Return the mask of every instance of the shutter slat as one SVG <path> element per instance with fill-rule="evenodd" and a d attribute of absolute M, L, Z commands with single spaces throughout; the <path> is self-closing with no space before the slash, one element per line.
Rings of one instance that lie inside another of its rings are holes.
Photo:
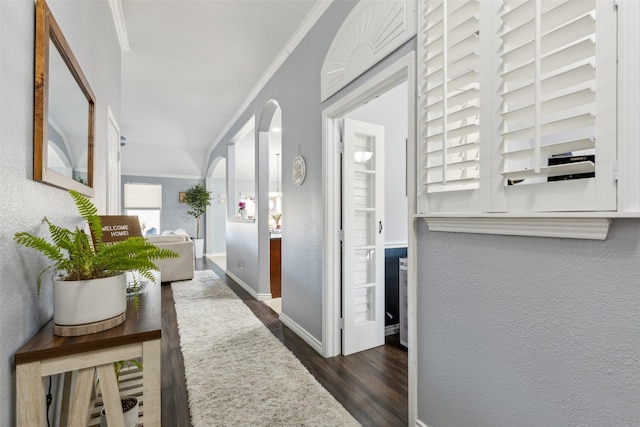
<path fill-rule="evenodd" d="M 552 72 L 566 67 L 570 67 L 577 62 L 589 59 L 595 55 L 595 38 L 591 36 L 574 43 L 550 54 L 542 58 L 542 74 L 545 75 Z"/>
<path fill-rule="evenodd" d="M 520 86 L 516 89 L 509 90 L 504 92 L 501 96 L 504 102 L 510 104 L 515 104 L 520 106 L 525 105 L 533 100 L 535 95 L 535 89 L 532 81 L 527 84 L 523 86 Z"/>
<path fill-rule="evenodd" d="M 551 97 L 547 100 L 542 102 L 542 110 L 543 116 L 546 116 L 555 114 L 588 104 L 591 104 L 595 102 L 595 91 L 591 88 L 586 88 L 581 90 L 564 94 L 560 94 L 554 97 Z"/>
<path fill-rule="evenodd" d="M 591 138 L 583 138 L 540 146 L 540 150 L 542 157 L 548 157 L 565 153 L 570 153 L 576 151 L 589 150 L 595 148 L 595 140 Z M 531 147 L 526 149 L 500 153 L 504 157 L 513 160 L 521 160 L 531 158 L 534 153 L 534 148 Z"/>
<path fill-rule="evenodd" d="M 503 61 L 509 64 L 514 64 L 515 67 L 524 63 L 529 62 L 535 53 L 535 44 L 534 40 L 530 40 L 530 41 L 513 49 L 506 52 L 501 55 Z"/>
<path fill-rule="evenodd" d="M 541 130 L 542 136 L 545 136 L 566 131 L 573 129 L 578 129 L 592 125 L 595 116 L 592 112 L 582 114 L 551 121 L 542 125 Z M 533 126 L 529 126 L 524 128 L 513 131 L 504 132 L 502 135 L 505 141 L 513 141 L 532 138 L 534 130 Z"/>
<path fill-rule="evenodd" d="M 435 54 L 430 57 L 426 58 L 424 61 L 424 65 L 428 66 L 427 67 L 427 72 L 432 68 L 440 68 L 444 65 L 443 54 L 444 53 L 440 52 L 436 54 Z"/>
<path fill-rule="evenodd" d="M 503 119 L 506 121 L 529 121 L 533 120 L 533 116 L 535 112 L 535 105 L 532 103 L 532 104 L 519 108 L 511 110 L 502 114 Z M 531 98 L 530 100 L 532 102 L 534 101 Z"/>
<path fill-rule="evenodd" d="M 425 77 L 426 80 L 429 80 L 442 81 L 444 74 L 444 69 L 445 68 L 442 67 L 428 71 L 428 73 Z"/>
<path fill-rule="evenodd" d="M 503 22 L 508 23 L 511 28 L 519 27 L 531 21 L 531 17 L 534 16 L 535 10 L 535 1 L 526 1 L 522 3 L 517 5 L 512 8 L 507 9 L 507 12 L 504 13 L 502 17 Z"/>
<path fill-rule="evenodd" d="M 463 74 L 456 77 L 449 81 L 449 93 L 456 92 L 456 91 L 469 89 L 478 88 L 478 71 L 474 69 L 468 71 Z"/>
<path fill-rule="evenodd" d="M 548 32 L 587 13 L 595 10 L 596 4 L 596 0 L 574 0 L 561 2 L 558 4 L 545 0 L 541 2 L 543 8 L 543 12 L 541 29 L 543 34 Z"/>
<path fill-rule="evenodd" d="M 479 50 L 479 38 L 477 34 L 471 32 L 467 37 L 462 39 L 455 44 L 450 46 L 448 50 L 449 58 L 460 58 L 472 52 L 478 54 Z"/>
<path fill-rule="evenodd" d="M 478 141 L 472 141 L 470 142 L 462 143 L 457 145 L 448 147 L 447 152 L 451 154 L 460 153 L 465 151 L 469 151 L 478 148 Z M 427 156 L 435 154 L 439 154 L 443 151 L 441 147 L 440 149 L 436 149 L 429 151 L 425 153 Z"/>
<path fill-rule="evenodd" d="M 525 81 L 528 82 L 533 80 L 535 76 L 535 60 L 531 60 L 526 63 L 518 67 L 505 72 L 502 75 L 503 80 L 508 84 L 520 83 Z"/>
<path fill-rule="evenodd" d="M 449 97 L 449 105 L 465 105 L 475 100 L 474 106 L 478 106 L 479 100 L 479 89 L 478 85 L 473 87 Z"/>
<path fill-rule="evenodd" d="M 429 1 L 429 2 L 426 9 L 426 19 L 428 20 L 433 17 L 436 16 L 434 17 L 442 16 L 442 10 L 444 3 L 444 1 Z"/>
<path fill-rule="evenodd" d="M 583 162 L 579 162 L 556 165 L 541 167 L 539 173 L 531 169 L 503 172 L 502 176 L 507 179 L 511 180 L 515 180 L 535 178 L 544 178 L 575 174 L 591 173 L 595 171 L 595 162 L 585 161 Z"/>
<path fill-rule="evenodd" d="M 543 124 L 541 127 L 542 136 L 546 136 L 582 128 L 594 125 L 594 121 L 595 115 L 591 112 L 559 119 Z M 585 107 L 587 110 L 589 107 Z"/>
<path fill-rule="evenodd" d="M 475 123 L 477 123 L 479 118 L 479 109 L 475 106 L 468 106 L 470 107 L 463 108 L 453 113 L 447 114 L 447 120 L 449 124 L 454 123 L 460 121 L 467 121 L 471 120 Z"/>
<path fill-rule="evenodd" d="M 458 75 L 465 72 L 467 70 L 472 68 L 478 64 L 479 58 L 478 53 L 474 51 L 461 58 L 454 60 L 450 61 L 449 66 L 449 70 L 450 74 L 454 75 Z"/>
<path fill-rule="evenodd" d="M 473 35 L 478 29 L 478 21 L 477 17 L 469 17 L 468 19 L 456 27 L 449 30 L 453 33 L 449 39 L 448 47 L 454 46 L 471 35 Z"/>
<path fill-rule="evenodd" d="M 585 38 L 595 33 L 595 17 L 593 13 L 589 13 L 565 25 L 561 26 L 542 36 L 542 51 L 543 55 L 561 48 L 562 46 L 571 44 L 576 40 Z"/>
<path fill-rule="evenodd" d="M 573 67 L 569 67 L 554 74 L 549 74 L 542 79 L 542 93 L 543 95 L 555 92 L 564 88 L 577 84 L 593 81 L 595 78 L 595 65 L 594 60 L 590 59 L 580 63 L 574 64 Z"/>
<path fill-rule="evenodd" d="M 535 37 L 535 22 L 533 19 L 522 25 L 514 28 L 506 29 L 502 37 L 503 45 L 504 49 L 512 49 L 518 46 L 520 46 L 534 39 Z M 504 24 L 507 26 L 509 25 L 506 23 Z"/>

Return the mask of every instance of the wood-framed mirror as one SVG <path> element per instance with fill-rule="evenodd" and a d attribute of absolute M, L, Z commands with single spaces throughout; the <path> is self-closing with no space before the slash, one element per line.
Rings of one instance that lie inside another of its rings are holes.
<path fill-rule="evenodd" d="M 34 138 L 33 179 L 42 182 L 65 189 L 73 189 L 90 197 L 94 197 L 93 180 L 93 161 L 95 118 L 95 97 L 81 68 L 61 30 L 44 0 L 37 0 L 36 8 L 35 62 Z"/>

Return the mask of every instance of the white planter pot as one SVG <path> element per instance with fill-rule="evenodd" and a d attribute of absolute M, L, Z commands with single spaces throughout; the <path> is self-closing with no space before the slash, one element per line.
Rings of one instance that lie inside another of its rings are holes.
<path fill-rule="evenodd" d="M 193 239 L 194 241 L 195 255 L 196 258 L 200 258 L 203 257 L 204 253 L 204 239 L 200 238 L 202 239 Z"/>
<path fill-rule="evenodd" d="M 139 418 L 139 403 L 137 398 L 130 396 L 126 396 L 122 399 L 130 398 L 135 399 L 136 403 L 135 407 L 128 411 L 124 413 L 125 427 L 134 427 L 138 424 Z M 100 413 L 100 427 L 106 427 L 108 426 L 106 418 L 105 409 L 103 408 Z"/>
<path fill-rule="evenodd" d="M 104 278 L 84 281 L 53 281 L 54 321 L 55 325 L 67 326 L 80 325 L 103 321 L 118 316 L 126 311 L 126 274 Z"/>

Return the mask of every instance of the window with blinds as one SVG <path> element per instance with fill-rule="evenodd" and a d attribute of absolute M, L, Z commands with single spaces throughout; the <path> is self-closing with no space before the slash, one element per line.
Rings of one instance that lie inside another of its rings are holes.
<path fill-rule="evenodd" d="M 497 2 L 422 0 L 420 47 L 422 69 L 421 114 L 418 205 L 421 213 L 586 211 L 616 209 L 615 160 L 616 156 L 616 22 L 613 2 L 593 0 L 505 0 Z M 477 198 L 469 191 L 462 197 L 454 193 L 477 188 Z"/>
<path fill-rule="evenodd" d="M 162 204 L 162 185 L 156 184 L 148 184 L 124 183 L 124 207 L 126 215 L 138 216 L 143 234 L 156 234 L 160 233 L 160 220 Z"/>

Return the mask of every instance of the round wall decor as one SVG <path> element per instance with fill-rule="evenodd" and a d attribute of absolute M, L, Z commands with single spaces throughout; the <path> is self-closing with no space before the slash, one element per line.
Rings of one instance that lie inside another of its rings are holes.
<path fill-rule="evenodd" d="M 298 155 L 293 161 L 292 174 L 293 181 L 296 186 L 300 186 L 304 182 L 306 174 L 306 167 L 304 159 L 302 156 Z"/>

